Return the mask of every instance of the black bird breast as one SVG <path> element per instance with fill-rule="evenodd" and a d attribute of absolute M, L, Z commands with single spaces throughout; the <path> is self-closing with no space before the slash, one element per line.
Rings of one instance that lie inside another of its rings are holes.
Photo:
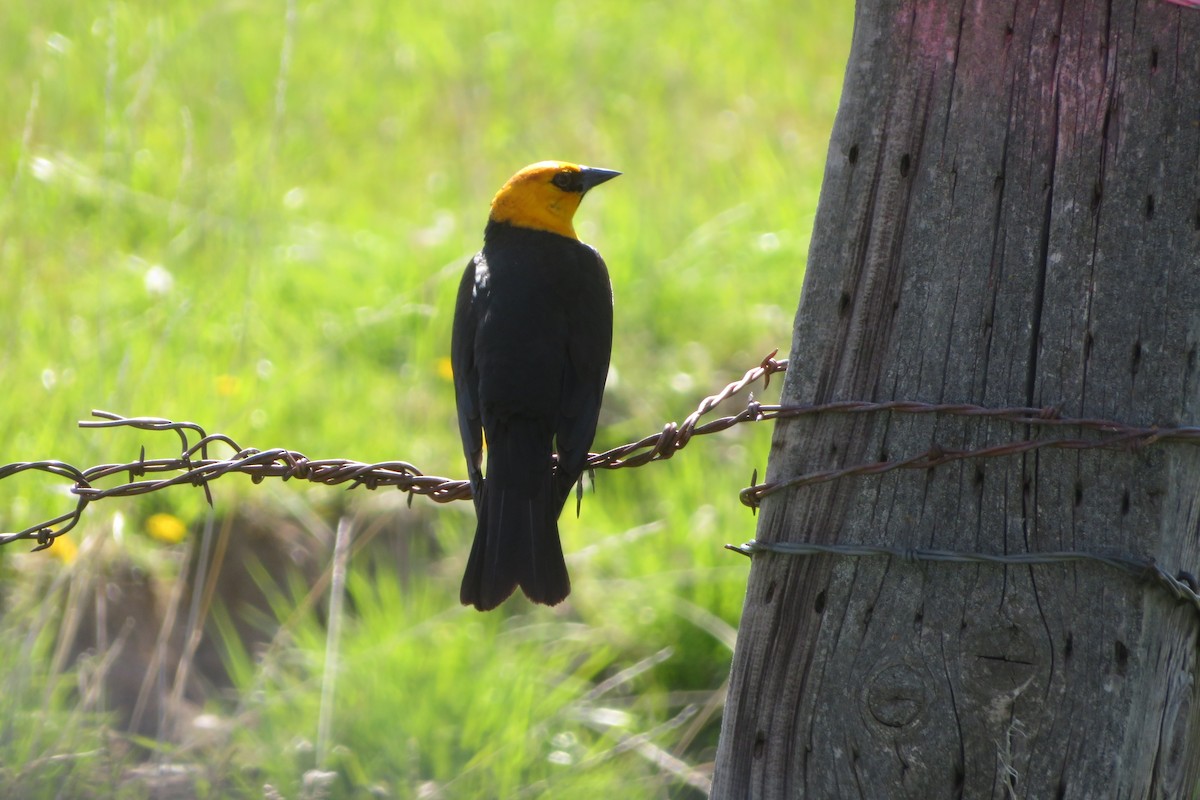
<path fill-rule="evenodd" d="M 606 267 L 596 250 L 577 240 L 543 231 L 515 227 L 505 223 L 488 222 L 483 250 L 469 263 L 460 284 L 452 346 L 452 355 L 460 420 L 469 462 L 479 465 L 479 431 L 516 417 L 544 422 L 547 435 L 554 434 L 563 475 L 573 483 L 580 473 L 594 437 L 611 351 L 612 329 L 612 293 Z"/>

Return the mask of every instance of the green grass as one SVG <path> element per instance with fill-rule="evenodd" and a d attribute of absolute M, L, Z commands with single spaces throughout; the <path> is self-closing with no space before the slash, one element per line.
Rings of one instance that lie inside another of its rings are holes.
<path fill-rule="evenodd" d="M 76 429 L 91 408 L 192 420 L 259 448 L 283 446 L 317 457 L 409 460 L 431 474 L 462 476 L 451 385 L 442 374 L 457 279 L 479 240 L 490 196 L 517 167 L 557 157 L 624 171 L 584 201 L 576 228 L 606 256 L 617 296 L 613 369 L 596 449 L 607 449 L 685 417 L 701 397 L 788 343 L 852 21 L 845 4 L 756 2 L 734 4 L 534 2 L 524 4 L 331 2 L 276 3 L 16 0 L 0 21 L 0 306 L 10 339 L 1 352 L 0 463 L 57 457 L 81 465 L 173 454 L 174 437 Z M 458 609 L 455 590 L 473 527 L 467 504 L 430 511 L 442 554 L 426 556 L 401 589 L 382 571 L 371 581 L 356 559 L 349 586 L 354 609 L 344 631 L 331 757 L 342 797 L 384 786 L 401 798 L 437 784 L 448 796 L 690 796 L 681 783 L 625 740 L 638 734 L 693 766 L 713 759 L 719 712 L 694 729 L 670 721 L 690 706 L 698 715 L 726 677 L 748 566 L 720 545 L 752 537 L 755 521 L 736 499 L 754 467 L 766 467 L 766 427 L 700 439 L 669 463 L 600 474 L 579 518 L 561 524 L 575 589 L 568 607 L 551 611 L 516 602 L 485 616 Z M 265 689 L 232 701 L 245 715 L 223 756 L 230 768 L 216 779 L 256 797 L 267 782 L 294 798 L 309 767 L 323 672 L 324 627 L 306 616 L 293 625 L 294 640 L 265 663 L 238 661 L 244 684 Z M 134 541 L 146 516 L 162 510 L 200 521 L 205 508 L 196 490 L 173 492 L 94 505 L 74 540 L 110 528 L 118 511 L 140 556 L 160 546 Z M 225 479 L 213 487 L 219 512 L 249 501 L 322 511 L 348 500 L 340 491 Z M 0 530 L 13 530 L 69 507 L 56 481 L 20 476 L 0 483 Z M 11 546 L 1 553 L 10 586 L 46 557 Z M 588 699 L 596 684 L 669 648 L 670 654 L 598 699 Z M 26 691 L 30 703 L 70 715 L 69 694 Z M 31 738 L 12 750 L 31 764 L 58 745 Z M 10 610 L 3 624 L 19 632 L 28 618 Z M 102 759 L 72 761 L 71 771 L 98 770 Z"/>

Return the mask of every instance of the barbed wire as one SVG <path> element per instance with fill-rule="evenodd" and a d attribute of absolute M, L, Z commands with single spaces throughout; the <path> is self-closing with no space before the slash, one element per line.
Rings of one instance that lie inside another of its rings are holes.
<path fill-rule="evenodd" d="M 268 478 L 301 480 L 328 485 L 349 484 L 369 488 L 394 487 L 412 496 L 421 495 L 441 504 L 472 497 L 470 481 L 427 475 L 406 460 L 366 463 L 345 459 L 311 459 L 302 453 L 284 448 L 264 449 L 244 448 L 225 434 L 208 434 L 199 424 L 152 417 L 126 417 L 99 409 L 91 413 L 100 419 L 80 421 L 80 427 L 89 429 L 118 427 L 157 432 L 173 431 L 179 436 L 182 453 L 175 458 L 146 459 L 144 446 L 136 462 L 99 465 L 84 470 L 62 461 L 20 462 L 0 466 L 0 480 L 25 472 L 38 471 L 71 480 L 76 502 L 74 509 L 12 533 L 0 534 L 0 545 L 22 540 L 36 541 L 35 551 L 51 546 L 53 540 L 77 526 L 88 504 L 107 498 L 137 496 L 183 485 L 202 487 L 211 505 L 210 483 L 228 474 L 247 474 L 256 484 Z M 754 419 L 757 412 L 753 399 L 740 413 L 699 424 L 700 418 L 724 401 L 762 379 L 766 388 L 772 375 L 787 370 L 787 359 L 775 360 L 775 350 L 758 365 L 716 393 L 705 398 L 682 423 L 667 423 L 660 432 L 598 454 L 589 455 L 588 469 L 614 469 L 634 467 L 670 458 L 695 436 L 715 433 Z M 234 451 L 234 456 L 224 459 L 210 458 L 209 446 L 220 443 Z M 128 475 L 128 481 L 104 489 L 94 484 L 120 474 Z M 145 478 L 171 472 L 170 477 Z"/>
<path fill-rule="evenodd" d="M 961 403 L 949 404 L 899 400 L 882 402 L 850 401 L 787 405 L 758 403 L 752 393 L 742 411 L 700 424 L 701 419 L 722 403 L 762 379 L 765 389 L 773 375 L 787 371 L 788 359 L 775 359 L 775 350 L 755 367 L 717 392 L 704 398 L 682 423 L 669 422 L 657 433 L 588 457 L 587 469 L 631 468 L 670 458 L 696 436 L 713 434 L 747 422 L 782 420 L 822 414 L 923 414 L 983 418 L 1033 428 L 1071 428 L 1092 433 L 1092 437 L 1027 438 L 973 449 L 949 449 L 936 444 L 922 453 L 905 458 L 868 462 L 757 483 L 757 470 L 739 496 L 742 503 L 756 511 L 763 498 L 780 491 L 855 476 L 875 475 L 898 469 L 928 469 L 959 460 L 1011 456 L 1042 449 L 1137 449 L 1163 442 L 1200 444 L 1200 426 L 1134 426 L 1102 418 L 1064 416 L 1058 407 L 990 407 Z M 230 473 L 246 474 L 257 484 L 268 478 L 367 488 L 394 487 L 413 497 L 419 494 L 441 504 L 471 498 L 470 481 L 427 475 L 406 460 L 366 463 L 345 459 L 311 459 L 296 450 L 244 448 L 225 434 L 209 434 L 198 424 L 151 417 L 124 417 L 107 411 L 92 411 L 100 419 L 80 421 L 80 428 L 127 428 L 150 431 L 174 431 L 180 439 L 181 456 L 147 460 L 144 446 L 137 461 L 80 469 L 66 462 L 51 460 L 0 465 L 0 480 L 28 471 L 38 471 L 71 481 L 76 508 L 13 533 L 0 534 L 0 545 L 22 540 L 36 541 L 35 551 L 51 546 L 54 539 L 75 528 L 88 504 L 105 498 L 137 496 L 181 485 L 202 487 L 211 505 L 210 483 Z M 753 541 L 728 548 L 747 555 L 759 552 L 793 555 L 889 556 L 912 560 L 1036 565 L 1088 560 L 1152 579 L 1178 599 L 1188 600 L 1200 611 L 1196 579 L 1184 570 L 1173 576 L 1150 559 L 1082 552 L 1023 553 L 1002 555 L 904 548 Z M 209 446 L 220 443 L 235 452 L 229 459 L 209 458 Z M 106 488 L 95 486 L 96 482 L 125 473 L 128 481 Z M 170 477 L 148 478 L 171 472 Z"/>
<path fill-rule="evenodd" d="M 972 449 L 949 449 L 936 444 L 924 452 L 905 458 L 861 463 L 846 467 L 812 472 L 757 484 L 757 471 L 739 495 L 741 502 L 756 511 L 764 497 L 785 490 L 856 476 L 876 475 L 899 469 L 928 469 L 959 460 L 1017 455 L 1041 449 L 1139 449 L 1165 441 L 1200 445 L 1200 427 L 1133 426 L 1101 418 L 1064 416 L 1058 407 L 1017 407 L 993 408 L 972 404 L 936 404 L 907 401 L 837 401 L 829 403 L 782 406 L 757 405 L 758 418 L 778 420 L 825 413 L 902 413 L 987 418 L 1011 424 L 1045 428 L 1068 427 L 1099 434 L 1094 438 L 1069 437 L 1031 438 Z M 1160 586 L 1177 600 L 1186 600 L 1200 613 L 1200 583 L 1192 573 L 1182 570 L 1173 575 L 1151 559 L 1118 554 L 1106 554 L 1081 551 L 1060 551 L 1001 554 L 848 544 L 750 541 L 742 545 L 726 545 L 727 549 L 749 556 L 761 551 L 790 556 L 835 555 L 846 557 L 884 556 L 909 561 L 1019 565 L 1044 565 L 1078 562 L 1099 563 Z"/>

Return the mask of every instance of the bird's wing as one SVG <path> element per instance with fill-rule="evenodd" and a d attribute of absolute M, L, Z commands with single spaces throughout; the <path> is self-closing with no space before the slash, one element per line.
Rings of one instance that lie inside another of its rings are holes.
<path fill-rule="evenodd" d="M 559 474 L 558 487 L 563 503 L 582 472 L 594 438 L 611 355 L 613 317 L 612 292 L 605 263 L 595 250 L 588 247 L 578 268 L 588 277 L 579 296 L 579 305 L 569 319 L 568 363 L 563 375 L 561 411 L 556 426 L 556 441 L 559 458 Z"/>
<path fill-rule="evenodd" d="M 481 497 L 483 436 L 478 387 L 478 373 L 474 352 L 480 294 L 488 291 L 488 265 L 482 252 L 473 257 L 465 269 L 458 291 L 452 332 L 451 355 L 459 429 L 473 490 L 476 498 Z"/>

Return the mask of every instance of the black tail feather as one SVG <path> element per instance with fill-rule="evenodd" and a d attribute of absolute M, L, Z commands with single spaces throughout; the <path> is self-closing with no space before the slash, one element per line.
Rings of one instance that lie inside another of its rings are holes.
<path fill-rule="evenodd" d="M 531 421 L 523 424 L 510 424 L 488 436 L 488 469 L 480 497 L 476 498 L 477 526 L 460 593 L 461 602 L 483 611 L 497 607 L 519 587 L 532 602 L 555 606 L 570 593 L 570 583 L 559 539 L 557 519 L 562 504 L 551 475 L 550 438 Z"/>

